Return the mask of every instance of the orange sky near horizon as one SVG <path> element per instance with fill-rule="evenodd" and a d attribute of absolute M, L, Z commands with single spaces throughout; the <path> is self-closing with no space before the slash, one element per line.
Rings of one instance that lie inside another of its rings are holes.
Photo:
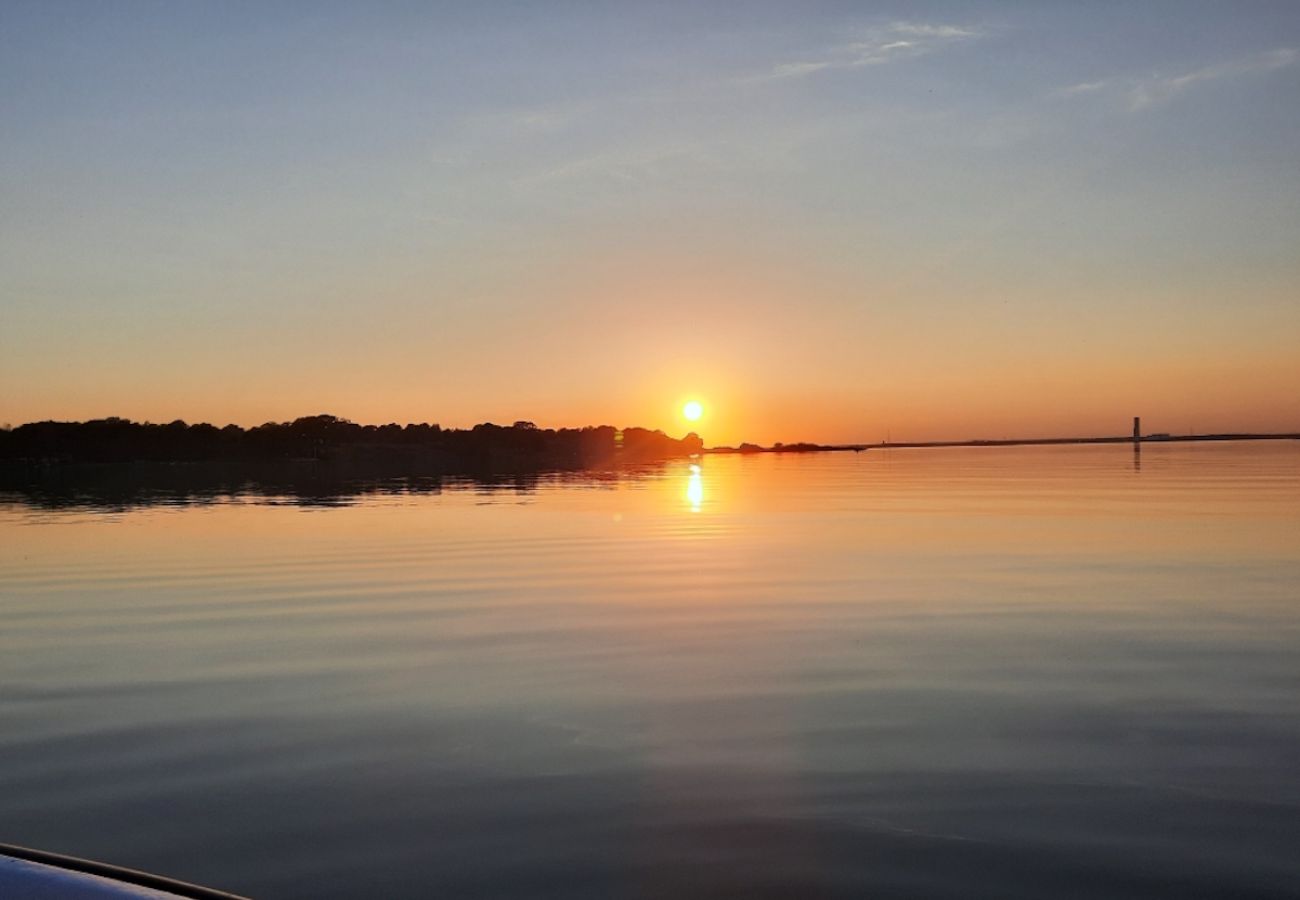
<path fill-rule="evenodd" d="M 70 358 L 53 366 L 46 358 L 20 369 L 0 358 L 0 422 L 121 416 L 139 420 L 258 424 L 325 412 L 363 423 L 436 422 L 450 428 L 528 419 L 544 427 L 643 426 L 678 435 L 694 430 L 711 445 L 807 441 L 831 443 L 1123 434 L 1139 414 L 1148 432 L 1300 431 L 1300 359 L 1290 338 L 1300 329 L 1300 310 L 1274 300 L 1252 311 L 1210 307 L 1190 319 L 1176 300 L 1034 310 L 1025 298 L 1047 288 L 1033 281 L 990 283 L 981 292 L 1008 297 L 1008 305 L 978 296 L 974 282 L 964 285 L 972 306 L 936 312 L 935 295 L 952 296 L 952 284 L 885 285 L 879 272 L 859 276 L 869 287 L 837 285 L 804 258 L 761 265 L 734 252 L 710 258 L 646 246 L 662 263 L 654 267 L 634 253 L 596 265 L 538 265 L 521 274 L 535 301 L 524 309 L 474 319 L 469 308 L 439 328 L 442 306 L 420 299 L 432 293 L 424 272 L 392 286 L 379 303 L 397 311 L 390 321 L 367 315 L 365 307 L 323 305 L 311 315 L 312 331 L 293 329 L 293 316 L 263 313 L 214 346 L 216 322 L 176 324 L 154 319 L 124 335 L 114 333 L 114 315 L 99 314 L 61 340 Z M 506 309 L 518 288 L 508 282 L 484 303 Z M 706 405 L 699 423 L 686 422 L 680 408 L 690 398 Z M 819 284 L 817 303 L 804 299 Z"/>
<path fill-rule="evenodd" d="M 699 432 L 709 445 L 810 441 L 827 443 L 1124 434 L 1137 414 L 1148 432 L 1300 432 L 1300 104 L 1300 19 L 1203 8 L 1170 34 L 1171 7 L 1042 8 L 994 2 L 907 19 L 854 8 L 753 8 L 741 22 L 700 5 L 643 9 L 408 12 L 331 7 L 309 17 L 319 41 L 301 41 L 304 17 L 287 7 L 247 19 L 220 8 L 185 8 L 70 17 L 36 6 L 13 11 L 0 45 L 0 423 L 99 418 L 253 424 L 327 412 L 364 423 L 433 421 L 451 428 L 528 419 L 546 428 L 607 424 Z M 707 407 L 698 424 L 679 414 L 692 397 Z"/>
<path fill-rule="evenodd" d="M 867 373 L 860 382 L 828 386 L 794 382 L 761 393 L 750 388 L 754 376 L 727 377 L 724 371 L 685 379 L 666 370 L 636 385 L 627 380 L 594 384 L 570 397 L 548 397 L 541 393 L 515 402 L 486 401 L 480 395 L 454 394 L 441 398 L 413 387 L 392 391 L 355 384 L 333 394 L 298 384 L 293 392 L 267 392 L 250 383 L 204 397 L 193 385 L 160 385 L 156 397 L 127 404 L 114 401 L 111 386 L 73 404 L 33 407 L 29 416 L 13 418 L 10 424 L 46 418 L 77 420 L 117 415 L 144 421 L 206 421 L 247 426 L 327 412 L 365 424 L 435 421 L 446 427 L 469 427 L 485 420 L 505 424 L 524 418 L 552 428 L 602 424 L 658 428 L 675 437 L 695 430 L 711 445 L 808 441 L 838 443 L 921 440 L 1022 438 L 1126 434 L 1133 415 L 1141 415 L 1145 432 L 1299 431 L 1300 405 L 1296 392 L 1278 388 L 1300 383 L 1300 363 L 1282 355 L 1272 360 L 1226 361 L 1217 365 L 1118 364 L 1099 373 L 1082 392 L 1071 373 L 1058 370 L 980 370 L 966 378 L 959 374 Z M 682 404 L 693 398 L 705 406 L 701 420 L 689 423 L 682 414 Z"/>

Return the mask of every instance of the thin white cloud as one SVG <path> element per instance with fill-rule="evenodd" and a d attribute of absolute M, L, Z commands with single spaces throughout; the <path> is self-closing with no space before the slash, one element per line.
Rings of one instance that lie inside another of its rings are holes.
<path fill-rule="evenodd" d="M 827 69 L 835 67 L 835 64 L 829 61 L 811 61 L 807 62 L 787 63 L 776 65 L 770 72 L 768 77 L 777 78 L 788 78 L 806 76 Z"/>
<path fill-rule="evenodd" d="M 982 32 L 976 29 L 947 25 L 934 25 L 922 23 L 894 22 L 890 27 L 894 33 L 944 39 L 953 39 L 970 38 L 982 36 Z"/>
<path fill-rule="evenodd" d="M 1120 97 L 1131 111 L 1138 111 L 1167 102 L 1190 89 L 1202 84 L 1279 70 L 1300 62 L 1300 50 L 1288 47 L 1268 51 L 1200 68 L 1177 75 L 1154 75 L 1141 78 L 1108 78 L 1072 85 L 1056 91 L 1057 96 L 1066 97 L 1106 93 Z"/>
<path fill-rule="evenodd" d="M 848 69 L 885 64 L 897 60 L 926 54 L 944 47 L 982 37 L 985 31 L 970 27 L 909 22 L 895 22 L 888 25 L 870 29 L 858 40 L 830 48 L 816 58 L 779 63 L 765 73 L 747 80 L 775 80 L 805 77 L 823 71 Z"/>
<path fill-rule="evenodd" d="M 1166 101 L 1198 84 L 1258 73 L 1273 71 L 1293 65 L 1300 59 L 1300 53 L 1294 48 L 1283 48 L 1236 60 L 1206 67 L 1173 77 L 1156 77 L 1143 80 L 1131 89 L 1128 96 L 1130 109 L 1137 110 Z"/>
<path fill-rule="evenodd" d="M 1101 79 L 1095 81 L 1076 84 L 1063 88 L 1056 92 L 1059 96 L 1073 96 L 1094 93 L 1106 90 L 1112 87 L 1115 83 L 1113 79 Z"/>

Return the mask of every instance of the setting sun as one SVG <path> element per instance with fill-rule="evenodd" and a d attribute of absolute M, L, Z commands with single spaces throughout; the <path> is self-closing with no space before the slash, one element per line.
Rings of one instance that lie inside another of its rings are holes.
<path fill-rule="evenodd" d="M 661 0 L 653 3 L 1 1 L 0 306 L 0 725 L 1 841 L 0 895 L 9 898 L 488 896 L 873 896 L 1150 896 L 1300 896 L 1300 680 L 1300 0 L 1106 2 Z"/>

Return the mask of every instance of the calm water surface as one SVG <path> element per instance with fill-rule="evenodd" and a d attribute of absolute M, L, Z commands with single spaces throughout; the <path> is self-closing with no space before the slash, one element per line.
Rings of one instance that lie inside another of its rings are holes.
<path fill-rule="evenodd" d="M 802 456 L 716 457 L 625 475 L 406 492 L 400 485 L 319 505 L 247 493 L 202 504 L 42 509 L 11 497 L 0 511 L 0 839 L 163 872 L 259 897 L 1300 897 L 1300 443 L 1147 446 L 1138 461 L 1127 447 L 926 450 Z"/>

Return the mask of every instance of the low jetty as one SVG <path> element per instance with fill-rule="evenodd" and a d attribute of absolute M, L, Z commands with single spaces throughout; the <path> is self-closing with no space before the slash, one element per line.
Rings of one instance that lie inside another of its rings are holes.
<path fill-rule="evenodd" d="M 1128 444 L 1132 445 L 1197 442 L 1277 440 L 1300 440 L 1300 433 L 1222 433 L 1178 435 L 1158 433 L 1135 437 L 1131 435 L 1091 437 L 1005 439 L 974 439 L 968 440 L 883 442 L 854 444 L 777 443 L 769 447 L 746 443 L 736 447 L 727 446 L 707 448 L 703 452 L 713 454 L 787 453 L 836 452 L 899 449 L 1030 446 L 1094 444 Z"/>

